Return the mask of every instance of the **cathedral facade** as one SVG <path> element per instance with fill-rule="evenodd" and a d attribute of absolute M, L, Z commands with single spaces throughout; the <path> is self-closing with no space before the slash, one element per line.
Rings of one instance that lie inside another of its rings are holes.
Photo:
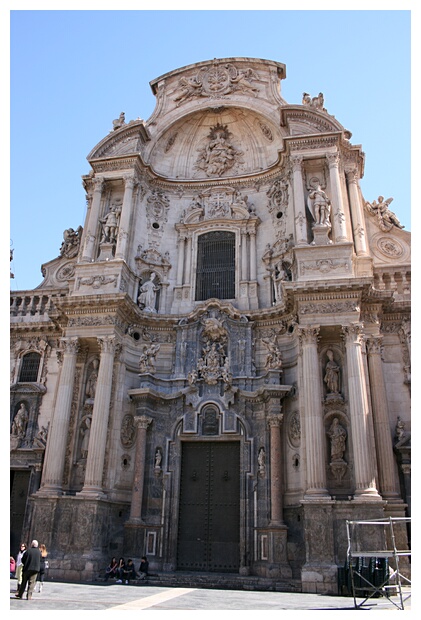
<path fill-rule="evenodd" d="M 347 556 L 346 520 L 409 516 L 410 512 L 410 236 L 383 197 L 364 199 L 359 184 L 364 172 L 364 154 L 351 135 L 326 108 L 322 92 L 313 98 L 305 92 L 300 104 L 288 104 L 280 94 L 287 67 L 279 62 L 248 58 L 228 58 L 202 62 L 172 71 L 150 82 L 157 104 L 149 120 L 126 120 L 123 112 L 87 157 L 91 169 L 83 178 L 88 207 L 85 223 L 65 231 L 58 256 L 42 266 L 43 281 L 36 289 L 11 293 L 11 407 L 10 411 L 12 544 L 37 537 L 50 551 L 51 575 L 68 579 L 92 579 L 113 555 L 138 558 L 146 554 L 154 573 L 201 572 L 252 576 L 310 592 L 337 593 L 337 575 Z M 399 532 L 401 547 L 410 544 L 404 527 Z"/>

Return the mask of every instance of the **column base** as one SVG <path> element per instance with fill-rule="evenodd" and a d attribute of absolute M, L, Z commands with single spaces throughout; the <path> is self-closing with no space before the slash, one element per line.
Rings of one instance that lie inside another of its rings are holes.
<path fill-rule="evenodd" d="M 94 499 L 103 499 L 107 497 L 107 495 L 103 492 L 101 488 L 97 487 L 84 487 L 80 492 L 76 493 L 76 496 L 85 498 Z"/>
<path fill-rule="evenodd" d="M 36 491 L 35 496 L 40 497 L 50 498 L 55 497 L 60 497 L 64 495 L 64 493 L 61 487 L 62 486 L 57 486 L 53 485 L 49 486 L 45 485 Z"/>

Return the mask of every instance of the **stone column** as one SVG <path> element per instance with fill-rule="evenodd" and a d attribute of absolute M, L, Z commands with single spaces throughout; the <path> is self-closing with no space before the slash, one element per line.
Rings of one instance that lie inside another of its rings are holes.
<path fill-rule="evenodd" d="M 178 258 L 177 273 L 177 277 L 176 286 L 182 286 L 183 282 L 183 277 L 185 257 L 185 242 L 186 238 L 185 235 L 180 235 L 178 245 Z"/>
<path fill-rule="evenodd" d="M 136 445 L 134 468 L 134 479 L 133 484 L 130 517 L 129 521 L 132 523 L 141 523 L 142 521 L 141 516 L 145 469 L 146 441 L 146 435 L 148 426 L 152 423 L 152 418 L 148 417 L 145 414 L 135 418 L 134 421 L 137 428 Z"/>
<path fill-rule="evenodd" d="M 89 215 L 89 219 L 86 225 L 87 231 L 83 252 L 82 261 L 89 262 L 93 260 L 95 243 L 97 233 L 103 187 L 104 187 L 104 178 L 95 178 L 93 182 L 94 186 L 92 201 Z"/>
<path fill-rule="evenodd" d="M 257 258 L 256 253 L 256 231 L 254 230 L 249 232 L 250 240 L 250 265 L 249 269 L 250 277 L 250 281 L 256 281 L 257 276 L 256 273 L 256 262 Z"/>
<path fill-rule="evenodd" d="M 305 499 L 325 498 L 329 495 L 326 487 L 325 450 L 325 438 L 322 405 L 322 380 L 317 347 L 319 331 L 319 326 L 299 327 L 299 335 L 302 363 L 303 398 L 304 420 L 303 426 L 304 430 L 306 457 L 306 484 Z"/>
<path fill-rule="evenodd" d="M 303 185 L 302 168 L 303 156 L 292 156 L 291 159 L 293 175 L 294 206 L 295 222 L 295 227 L 296 245 L 308 245 L 305 209 L 305 201 Z"/>
<path fill-rule="evenodd" d="M 346 177 L 348 186 L 354 239 L 356 255 L 358 256 L 362 255 L 367 256 L 367 245 L 365 223 L 363 209 L 360 198 L 357 175 L 355 170 L 348 170 L 346 173 Z"/>
<path fill-rule="evenodd" d="M 339 153 L 332 153 L 327 155 L 328 160 L 331 183 L 332 197 L 331 195 L 332 207 L 332 226 L 334 234 L 334 242 L 348 242 L 346 230 L 346 218 L 343 209 L 344 204 L 339 171 Z"/>
<path fill-rule="evenodd" d="M 370 337 L 367 341 L 368 363 L 371 397 L 373 416 L 379 480 L 379 489 L 383 498 L 394 501 L 401 501 L 399 490 L 399 485 L 396 474 L 392 438 L 390 430 L 388 403 L 384 378 L 382 367 L 381 352 L 381 337 Z"/>
<path fill-rule="evenodd" d="M 271 502 L 271 510 L 270 525 L 280 526 L 284 524 L 283 519 L 282 484 L 282 461 L 281 438 L 281 426 L 283 415 L 272 413 L 268 417 L 268 423 L 270 430 L 270 480 Z"/>
<path fill-rule="evenodd" d="M 136 181 L 133 176 L 124 176 L 125 189 L 118 233 L 115 257 L 125 260 L 127 259 L 127 244 L 130 226 L 132 201 L 133 197 L 133 191 Z"/>
<path fill-rule="evenodd" d="M 115 339 L 115 336 L 105 336 L 97 338 L 101 351 L 100 362 L 93 409 L 84 484 L 83 488 L 79 495 L 99 497 L 103 496 L 102 483 L 108 424 L 111 394 L 114 357 L 116 351 L 119 346 Z"/>
<path fill-rule="evenodd" d="M 369 420 L 369 407 L 362 354 L 363 336 L 361 324 L 356 323 L 342 328 L 346 343 L 347 375 L 349 395 L 349 412 L 352 435 L 355 481 L 355 499 L 381 499 L 375 486 L 375 479 L 373 459 L 368 438 L 370 425 Z"/>
<path fill-rule="evenodd" d="M 241 236 L 241 280 L 243 281 L 247 281 L 248 279 L 247 260 L 247 233 L 242 231 Z"/>
<path fill-rule="evenodd" d="M 50 495 L 61 494 L 67 442 L 69 431 L 69 424 L 73 394 L 77 354 L 79 349 L 79 342 L 77 338 L 62 338 L 61 342 L 63 350 L 62 364 L 55 406 L 47 441 L 42 481 L 39 493 Z"/>

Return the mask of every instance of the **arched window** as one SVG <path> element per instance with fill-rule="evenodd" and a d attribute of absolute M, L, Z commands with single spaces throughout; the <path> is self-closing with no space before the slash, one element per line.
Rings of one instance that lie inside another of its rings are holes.
<path fill-rule="evenodd" d="M 215 231 L 201 235 L 198 239 L 197 263 L 196 278 L 196 301 L 202 301 L 210 298 L 227 299 L 231 299 L 235 298 L 235 233 L 224 231 Z"/>
<path fill-rule="evenodd" d="M 23 356 L 22 361 L 19 378 L 19 382 L 36 382 L 38 378 L 38 373 L 40 364 L 41 356 L 39 353 L 34 352 L 30 352 Z"/>

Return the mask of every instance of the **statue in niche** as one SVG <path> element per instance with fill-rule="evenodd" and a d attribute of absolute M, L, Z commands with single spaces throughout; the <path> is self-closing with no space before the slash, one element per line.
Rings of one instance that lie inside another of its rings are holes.
<path fill-rule="evenodd" d="M 258 456 L 258 472 L 261 477 L 264 477 L 266 472 L 266 456 L 265 449 L 266 448 L 262 447 L 259 449 Z"/>
<path fill-rule="evenodd" d="M 266 346 L 269 352 L 266 359 L 265 368 L 273 370 L 278 370 L 282 368 L 282 363 L 281 354 L 279 350 L 275 341 L 268 339 L 262 339 L 263 344 Z"/>
<path fill-rule="evenodd" d="M 99 220 L 103 225 L 103 233 L 101 238 L 100 243 L 116 243 L 117 239 L 117 233 L 119 225 L 119 221 L 121 213 L 121 207 L 118 203 L 113 203 L 110 210 L 103 219 Z"/>
<path fill-rule="evenodd" d="M 72 258 L 76 256 L 78 252 L 81 238 L 83 230 L 82 226 L 79 226 L 76 231 L 72 228 L 66 229 L 63 233 L 63 241 L 60 248 L 60 256 L 64 256 L 68 258 Z"/>
<path fill-rule="evenodd" d="M 330 439 L 331 443 L 331 462 L 339 461 L 343 461 L 343 457 L 345 452 L 346 444 L 347 431 L 341 426 L 337 417 L 335 417 L 327 433 Z"/>
<path fill-rule="evenodd" d="M 307 201 L 308 207 L 314 221 L 315 225 L 326 226 L 331 227 L 330 219 L 331 203 L 325 191 L 321 187 L 319 179 L 312 179 L 311 184 L 313 188 L 309 193 Z"/>
<path fill-rule="evenodd" d="M 12 436 L 14 436 L 22 439 L 25 435 L 29 418 L 28 411 L 25 404 L 22 402 L 13 420 L 11 432 Z"/>
<path fill-rule="evenodd" d="M 148 279 L 140 288 L 140 293 L 138 297 L 138 303 L 140 308 L 145 312 L 149 312 L 156 313 L 156 295 L 160 288 L 155 282 L 156 275 L 153 271 Z"/>
<path fill-rule="evenodd" d="M 91 428 L 91 419 L 89 416 L 84 419 L 84 427 L 82 424 L 80 430 L 82 436 L 81 449 L 81 456 L 84 460 L 87 458 Z"/>
<path fill-rule="evenodd" d="M 160 471 L 161 470 L 162 458 L 162 452 L 161 448 L 158 447 L 155 452 L 155 459 L 154 468 L 156 471 Z"/>
<path fill-rule="evenodd" d="M 376 216 L 379 226 L 384 232 L 388 232 L 395 226 L 403 230 L 404 226 L 400 224 L 399 220 L 395 214 L 388 208 L 393 199 L 394 198 L 390 198 L 385 201 L 383 196 L 378 196 L 378 203 L 375 199 L 372 203 L 366 202 L 366 208 L 370 214 Z"/>
<path fill-rule="evenodd" d="M 227 126 L 223 126 L 218 123 L 216 126 L 211 128 L 209 135 L 209 142 L 200 152 L 197 164 L 197 167 L 202 169 L 206 172 L 207 176 L 216 176 L 220 177 L 224 173 L 233 167 L 240 152 L 232 146 L 229 141 L 230 137 L 230 133 L 227 128 Z"/>
<path fill-rule="evenodd" d="M 283 300 L 283 295 L 282 282 L 287 280 L 288 275 L 286 271 L 284 270 L 283 265 L 281 260 L 276 266 L 275 264 L 275 269 L 271 273 L 273 283 L 274 291 L 274 297 L 275 299 L 274 304 L 282 304 Z"/>
<path fill-rule="evenodd" d="M 332 350 L 327 350 L 326 354 L 328 358 L 328 361 L 326 365 L 325 370 L 324 380 L 327 386 L 329 392 L 334 394 L 338 394 L 340 389 L 340 366 L 334 361 L 333 352 Z"/>
<path fill-rule="evenodd" d="M 94 399 L 97 385 L 98 375 L 99 359 L 94 359 L 92 363 L 92 370 L 88 378 L 86 385 L 85 394 L 88 399 Z"/>
<path fill-rule="evenodd" d="M 144 345 L 143 352 L 140 357 L 139 362 L 139 367 L 140 373 L 154 372 L 155 370 L 156 356 L 160 348 L 160 344 L 152 344 L 150 345 Z"/>

